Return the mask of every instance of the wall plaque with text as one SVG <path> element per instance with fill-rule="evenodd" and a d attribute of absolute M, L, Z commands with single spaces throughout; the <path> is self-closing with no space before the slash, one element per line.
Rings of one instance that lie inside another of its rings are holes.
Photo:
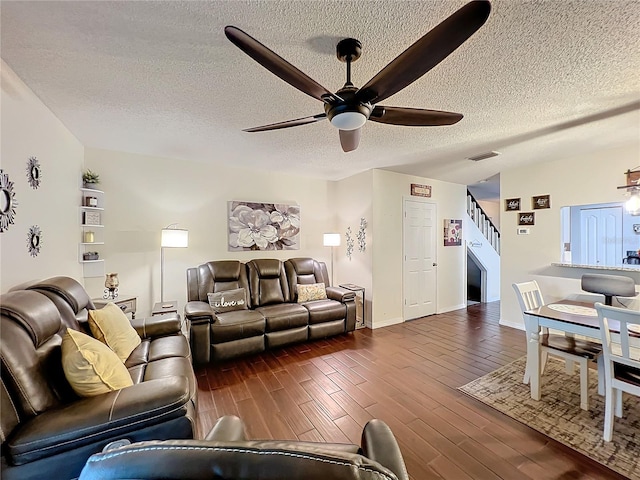
<path fill-rule="evenodd" d="M 518 225 L 522 226 L 523 225 L 527 225 L 527 226 L 536 224 L 535 223 L 535 216 L 534 212 L 520 212 L 518 215 Z"/>
<path fill-rule="evenodd" d="M 411 196 L 431 197 L 431 186 L 429 185 L 411 184 Z"/>

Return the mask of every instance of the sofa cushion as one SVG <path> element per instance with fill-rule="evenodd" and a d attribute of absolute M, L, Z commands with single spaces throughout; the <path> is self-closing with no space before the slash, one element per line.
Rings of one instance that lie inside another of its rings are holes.
<path fill-rule="evenodd" d="M 148 339 L 144 339 L 140 345 L 134 350 L 125 362 L 127 368 L 164 358 L 175 357 L 179 357 L 190 358 L 190 351 L 187 338 L 180 334 L 156 338 L 152 340 Z"/>
<path fill-rule="evenodd" d="M 279 259 L 255 259 L 248 262 L 249 279 L 251 302 L 254 308 L 269 305 L 290 302 L 289 290 L 283 264 Z"/>
<path fill-rule="evenodd" d="M 315 283 L 311 284 L 297 284 L 297 303 L 303 303 L 311 301 L 327 299 L 326 289 L 324 283 Z"/>
<path fill-rule="evenodd" d="M 104 307 L 98 310 L 90 310 L 88 316 L 88 322 L 92 333 L 95 338 L 105 344 L 116 353 L 122 362 L 126 361 L 135 348 L 141 343 L 140 337 L 134 328 L 130 324 L 129 320 L 121 309 L 115 304 L 111 302 Z"/>
<path fill-rule="evenodd" d="M 62 365 L 66 377 L 75 392 L 79 395 L 84 397 L 98 395 L 117 390 L 133 385 L 132 379 L 123 363 L 118 357 L 108 346 L 89 336 L 68 328 L 62 342 Z"/>
<path fill-rule="evenodd" d="M 259 311 L 251 310 L 239 310 L 216 315 L 217 320 L 211 326 L 211 343 L 215 344 L 261 335 L 265 333 L 265 318 Z"/>
<path fill-rule="evenodd" d="M 236 289 L 213 293 L 208 293 L 208 303 L 216 314 L 230 312 L 228 311 L 243 310 L 247 309 L 247 296 L 245 288 L 238 288 Z"/>
<path fill-rule="evenodd" d="M 309 325 L 344 319 L 346 316 L 346 306 L 338 301 L 328 300 L 320 300 L 304 303 L 303 305 L 309 312 Z"/>
<path fill-rule="evenodd" d="M 266 331 L 271 332 L 304 326 L 308 326 L 309 312 L 304 306 L 296 304 L 281 304 L 277 305 L 272 305 L 264 307 L 260 307 L 255 309 L 265 317 L 266 323 Z"/>

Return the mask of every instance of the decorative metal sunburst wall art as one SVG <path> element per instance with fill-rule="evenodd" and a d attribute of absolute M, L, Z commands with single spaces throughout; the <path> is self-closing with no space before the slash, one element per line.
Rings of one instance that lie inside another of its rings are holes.
<path fill-rule="evenodd" d="M 9 176 L 0 168 L 0 233 L 8 230 L 9 226 L 14 223 L 16 213 L 15 209 L 18 204 L 15 198 L 15 193 L 13 190 L 14 183 L 9 180 Z"/>
<path fill-rule="evenodd" d="M 34 189 L 36 189 L 40 186 L 42 173 L 40 164 L 36 157 L 34 156 L 28 158 L 26 170 L 27 174 L 27 178 L 30 186 Z"/>
<path fill-rule="evenodd" d="M 36 257 L 40 252 L 42 244 L 42 232 L 39 226 L 35 225 L 30 227 L 27 237 L 27 246 L 29 253 L 32 257 Z"/>

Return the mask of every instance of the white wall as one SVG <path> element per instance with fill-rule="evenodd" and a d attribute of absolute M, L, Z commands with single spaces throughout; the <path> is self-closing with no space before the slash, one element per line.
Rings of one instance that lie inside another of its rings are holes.
<path fill-rule="evenodd" d="M 437 311 L 440 313 L 466 307 L 465 292 L 466 270 L 464 246 L 454 247 L 444 247 L 443 235 L 444 231 L 444 219 L 463 219 L 466 214 L 466 186 L 441 181 L 380 170 L 374 170 L 373 175 L 373 234 L 376 240 L 372 243 L 373 253 L 373 309 L 374 327 L 383 326 L 401 322 L 403 318 L 403 260 L 403 199 L 409 197 L 411 183 L 432 185 L 432 201 L 437 203 L 438 246 L 437 251 Z"/>
<path fill-rule="evenodd" d="M 82 169 L 91 168 L 101 175 L 100 189 L 105 191 L 103 216 L 105 245 L 101 249 L 106 272 L 118 272 L 120 280 L 120 293 L 138 296 L 138 314 L 147 315 L 160 297 L 160 229 L 172 223 L 189 230 L 190 240 L 188 249 L 165 249 L 165 299 L 177 299 L 181 311 L 186 298 L 186 268 L 214 259 L 289 258 L 305 255 L 330 263 L 332 251 L 322 245 L 322 233 L 338 231 L 342 236 L 342 245 L 336 249 L 336 283 L 357 283 L 367 290 L 367 324 L 378 327 L 402 321 L 402 198 L 409 197 L 410 183 L 425 183 L 433 186 L 433 201 L 438 204 L 438 224 L 442 225 L 445 218 L 465 218 L 465 186 L 384 171 L 369 171 L 338 182 L 153 157 L 83 147 L 8 67 L 2 63 L 2 168 L 14 182 L 18 204 L 15 224 L 0 236 L 1 292 L 24 281 L 56 275 L 67 275 L 82 281 L 92 297 L 102 296 L 104 277 L 83 279 L 78 254 Z M 229 200 L 299 203 L 301 208 L 302 230 L 299 250 L 272 252 L 227 252 L 227 204 Z M 464 307 L 464 247 L 444 247 L 439 233 L 437 305 L 440 312 Z M 27 252 L 26 236 L 30 225 L 39 225 L 43 231 L 43 246 L 39 256 L 33 259 Z M 42 166 L 42 186 L 35 191 L 27 184 L 26 165 L 29 156 L 37 156 Z M 357 240 L 360 218 L 367 220 L 365 252 L 359 252 Z M 352 260 L 346 258 L 345 231 L 350 225 L 355 242 Z"/>
<path fill-rule="evenodd" d="M 335 216 L 335 223 L 337 230 L 341 235 L 341 246 L 335 248 L 336 278 L 337 283 L 352 283 L 365 288 L 365 322 L 371 329 L 372 323 L 372 291 L 373 281 L 372 274 L 374 237 L 373 232 L 373 169 L 333 183 L 331 199 Z M 361 218 L 366 219 L 365 240 L 366 244 L 364 252 L 360 252 L 357 239 Z M 350 227 L 354 243 L 351 259 L 347 258 L 346 230 Z"/>
<path fill-rule="evenodd" d="M 615 188 L 626 183 L 625 171 L 637 167 L 640 157 L 640 142 L 624 147 L 599 150 L 589 155 L 583 155 L 501 172 L 501 198 L 521 198 L 522 205 L 529 206 L 533 195 L 551 194 L 551 209 L 535 210 L 535 225 L 530 228 L 530 235 L 517 235 L 517 212 L 501 212 L 501 323 L 523 328 L 522 316 L 511 284 L 537 279 L 547 303 L 581 293 L 580 276 L 589 270 L 558 267 L 552 267 L 551 263 L 560 261 L 560 242 L 561 234 L 560 207 L 564 206 L 624 201 L 623 192 Z M 624 275 L 635 277 L 636 283 L 640 283 L 640 274 L 624 272 Z"/>
<path fill-rule="evenodd" d="M 119 273 L 121 292 L 137 295 L 141 313 L 149 313 L 153 303 L 160 301 L 160 230 L 170 224 L 178 222 L 178 227 L 189 230 L 189 246 L 185 249 L 165 249 L 165 300 L 178 300 L 180 312 L 186 300 L 186 269 L 211 260 L 234 259 L 245 261 L 255 258 L 288 258 L 309 256 L 330 263 L 330 249 L 323 247 L 323 233 L 336 229 L 334 212 L 330 207 L 329 182 L 317 179 L 192 162 L 87 148 L 86 153 L 86 165 L 101 175 L 101 189 L 105 191 L 105 255 L 107 271 Z M 300 250 L 240 252 L 229 252 L 227 246 L 227 203 L 231 200 L 300 204 L 301 214 Z M 103 288 L 101 279 L 97 282 L 87 281 L 87 286 L 97 293 Z"/>
<path fill-rule="evenodd" d="M 498 230 L 500 230 L 500 201 L 482 200 L 478 200 L 478 204 L 481 206 L 485 213 L 491 220 Z"/>
<path fill-rule="evenodd" d="M 79 262 L 78 244 L 80 240 L 79 217 L 79 207 L 82 195 L 80 191 L 84 149 L 79 142 L 3 61 L 1 67 L 1 168 L 13 183 L 17 202 L 15 223 L 0 235 L 0 291 L 5 292 L 13 286 L 29 280 L 64 274 L 80 279 L 82 270 Z M 40 188 L 32 189 L 26 177 L 27 160 L 34 155 L 40 162 L 42 174 Z M 35 224 L 42 229 L 42 241 L 40 254 L 34 258 L 30 256 L 27 247 L 27 236 L 29 228 Z"/>

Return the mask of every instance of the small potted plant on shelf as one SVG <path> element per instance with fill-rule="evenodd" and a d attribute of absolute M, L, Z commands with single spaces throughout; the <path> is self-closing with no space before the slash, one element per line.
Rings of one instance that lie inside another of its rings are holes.
<path fill-rule="evenodd" d="M 97 184 L 99 184 L 100 179 L 98 174 L 89 169 L 84 171 L 82 177 L 84 188 L 95 189 Z"/>

